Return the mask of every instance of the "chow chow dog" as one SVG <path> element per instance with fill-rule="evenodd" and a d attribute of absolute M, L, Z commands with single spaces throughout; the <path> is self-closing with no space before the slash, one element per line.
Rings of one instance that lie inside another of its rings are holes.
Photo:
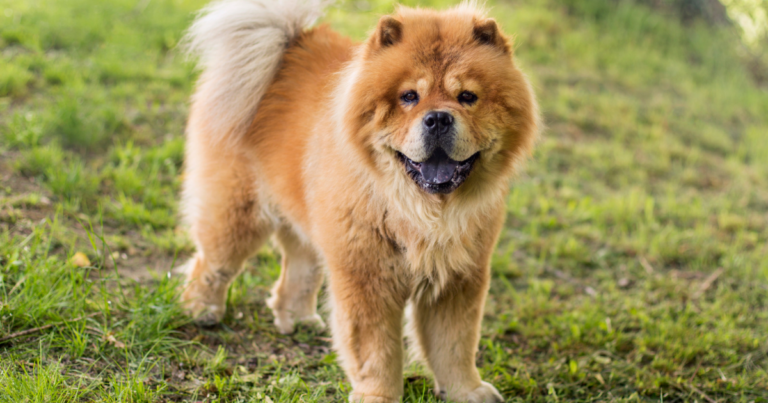
<path fill-rule="evenodd" d="M 512 42 L 475 2 L 466 2 L 444 11 L 400 7 L 381 19 L 364 42 L 356 43 L 325 26 L 308 28 L 323 13 L 324 0 L 222 0 L 205 7 L 191 27 L 186 39 L 187 50 L 198 60 L 201 72 L 188 121 L 182 209 L 198 251 L 186 266 L 187 282 L 181 299 L 189 313 L 202 322 L 217 322 L 224 316 L 227 290 L 245 263 L 271 235 L 282 251 L 282 272 L 268 300 L 278 331 L 289 334 L 300 321 L 325 326 L 317 311 L 318 293 L 326 277 L 334 348 L 352 386 L 350 402 L 399 402 L 403 392 L 404 335 L 433 374 L 437 396 L 456 402 L 502 402 L 502 397 L 492 385 L 482 381 L 475 363 L 485 298 L 489 288 L 491 255 L 505 217 L 505 201 L 511 178 L 532 150 L 539 128 L 538 108 L 530 84 L 514 62 Z"/>

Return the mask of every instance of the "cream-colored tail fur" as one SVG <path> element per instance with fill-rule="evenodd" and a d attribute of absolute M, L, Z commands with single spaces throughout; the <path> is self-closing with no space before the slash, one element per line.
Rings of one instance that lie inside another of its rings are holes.
<path fill-rule="evenodd" d="M 330 0 L 220 0 L 209 5 L 202 10 L 184 38 L 183 45 L 188 55 L 198 60 L 198 67 L 203 71 L 193 100 L 196 112 L 204 114 L 198 122 L 203 122 L 213 141 L 230 141 L 239 139 L 249 128 L 260 100 L 275 75 L 287 45 L 307 27 L 311 25 L 322 15 L 324 7 L 329 4 Z"/>

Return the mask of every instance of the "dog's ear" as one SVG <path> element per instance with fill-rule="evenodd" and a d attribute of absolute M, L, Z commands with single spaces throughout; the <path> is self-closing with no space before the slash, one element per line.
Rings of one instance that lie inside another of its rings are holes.
<path fill-rule="evenodd" d="M 479 44 L 492 46 L 497 48 L 505 53 L 510 53 L 510 47 L 507 40 L 501 32 L 495 20 L 491 18 L 479 20 L 474 21 L 473 36 L 474 38 Z"/>
<path fill-rule="evenodd" d="M 374 37 L 375 44 L 377 47 L 384 48 L 391 46 L 401 41 L 403 29 L 403 24 L 398 20 L 391 16 L 383 16 L 378 23 Z"/>

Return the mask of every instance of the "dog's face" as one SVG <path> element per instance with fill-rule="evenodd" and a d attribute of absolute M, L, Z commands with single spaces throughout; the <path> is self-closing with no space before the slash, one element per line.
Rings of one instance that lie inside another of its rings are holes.
<path fill-rule="evenodd" d="M 348 111 L 358 143 L 376 169 L 392 166 L 391 161 L 396 161 L 401 174 L 407 174 L 416 185 L 428 193 L 448 194 L 456 190 L 468 179 L 484 180 L 475 171 L 506 176 L 514 162 L 530 150 L 536 133 L 536 105 L 526 80 L 513 63 L 510 46 L 494 20 L 486 18 L 467 8 L 461 7 L 441 12 L 403 8 L 394 16 L 384 16 L 362 50 L 362 65 L 355 80 Z"/>

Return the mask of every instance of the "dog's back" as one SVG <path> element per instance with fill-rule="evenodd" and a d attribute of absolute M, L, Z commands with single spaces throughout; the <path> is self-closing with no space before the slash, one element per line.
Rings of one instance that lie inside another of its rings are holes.
<path fill-rule="evenodd" d="M 335 101 L 332 93 L 339 78 L 338 73 L 352 56 L 353 43 L 326 27 L 322 26 L 307 31 L 296 39 L 286 51 L 278 72 L 260 102 L 252 125 L 243 139 L 242 146 L 252 157 L 253 168 L 258 171 L 259 182 L 268 184 L 272 194 L 281 201 L 281 214 L 304 225 L 308 222 L 307 198 L 305 194 L 308 179 L 305 173 L 313 153 L 323 153 L 320 147 L 326 148 L 332 134 L 330 126 L 318 124 L 329 117 L 322 112 Z"/>

